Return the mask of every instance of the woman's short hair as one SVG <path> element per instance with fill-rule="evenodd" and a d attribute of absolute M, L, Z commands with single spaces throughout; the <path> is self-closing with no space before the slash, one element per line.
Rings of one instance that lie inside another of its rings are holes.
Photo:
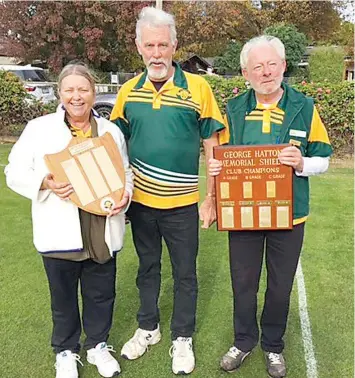
<path fill-rule="evenodd" d="M 140 12 L 136 26 L 136 38 L 140 44 L 141 42 L 141 29 L 143 26 L 158 27 L 167 26 L 169 27 L 171 43 L 172 41 L 173 45 L 176 41 L 176 36 L 177 36 L 174 16 L 162 10 L 152 7 L 144 7 Z"/>
<path fill-rule="evenodd" d="M 247 65 L 249 53 L 252 48 L 262 45 L 270 45 L 275 48 L 275 49 L 282 60 L 285 60 L 285 49 L 284 45 L 279 38 L 269 35 L 260 35 L 262 36 L 255 37 L 250 40 L 244 45 L 240 54 L 240 64 L 242 69 L 245 69 Z"/>
<path fill-rule="evenodd" d="M 94 75 L 87 66 L 82 62 L 77 62 L 71 62 L 65 66 L 64 67 L 59 75 L 58 80 L 58 91 L 60 91 L 61 85 L 64 78 L 70 75 L 76 75 L 81 76 L 87 79 L 88 80 L 93 91 L 95 94 L 95 77 Z"/>

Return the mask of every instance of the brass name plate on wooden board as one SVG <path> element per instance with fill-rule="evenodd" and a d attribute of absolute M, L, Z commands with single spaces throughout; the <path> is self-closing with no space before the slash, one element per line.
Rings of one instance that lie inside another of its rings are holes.
<path fill-rule="evenodd" d="M 216 178 L 217 224 L 218 230 L 264 230 L 293 229 L 293 188 L 292 183 L 293 171 L 291 167 L 281 164 L 278 159 L 279 152 L 289 145 L 283 144 L 278 145 L 228 146 L 219 146 L 214 148 L 214 158 L 222 161 L 222 171 Z"/>
<path fill-rule="evenodd" d="M 125 186 L 125 172 L 122 159 L 120 153 L 114 140 L 110 133 L 105 133 L 104 135 L 96 138 L 88 138 L 76 137 L 72 138 L 67 148 L 60 152 L 55 154 L 47 154 L 44 158 L 48 168 L 57 182 L 69 182 L 73 187 L 74 191 L 68 198 L 80 208 L 88 212 L 99 215 L 107 215 L 111 210 L 122 198 Z"/>

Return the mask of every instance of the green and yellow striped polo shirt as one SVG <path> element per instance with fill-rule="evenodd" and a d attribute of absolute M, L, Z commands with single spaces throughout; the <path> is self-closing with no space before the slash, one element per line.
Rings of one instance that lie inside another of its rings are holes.
<path fill-rule="evenodd" d="M 169 80 L 157 91 L 145 72 L 125 83 L 120 89 L 116 103 L 111 116 L 111 120 L 116 123 L 126 137 L 130 161 L 135 177 L 135 186 L 132 200 L 150 207 L 164 209 L 188 205 L 198 202 L 198 177 L 200 146 L 200 138 L 207 139 L 211 137 L 213 133 L 224 128 L 223 119 L 209 84 L 200 76 L 182 71 L 179 65 L 174 63 L 175 71 L 173 77 Z"/>

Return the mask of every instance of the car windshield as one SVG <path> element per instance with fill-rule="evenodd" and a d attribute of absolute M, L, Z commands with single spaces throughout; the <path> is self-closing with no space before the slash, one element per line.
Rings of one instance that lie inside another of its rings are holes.
<path fill-rule="evenodd" d="M 48 81 L 48 80 L 45 75 L 45 73 L 41 70 L 10 70 L 10 71 L 22 79 L 22 80 L 36 82 L 43 82 Z"/>

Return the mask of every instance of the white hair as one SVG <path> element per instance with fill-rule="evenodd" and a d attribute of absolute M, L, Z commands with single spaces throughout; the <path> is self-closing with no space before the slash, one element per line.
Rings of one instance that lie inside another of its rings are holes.
<path fill-rule="evenodd" d="M 141 43 L 141 32 L 142 26 L 158 27 L 167 26 L 169 27 L 171 43 L 172 41 L 173 45 L 176 41 L 176 29 L 174 16 L 162 10 L 152 7 L 144 7 L 140 12 L 136 26 L 136 37 L 139 43 Z"/>
<path fill-rule="evenodd" d="M 263 45 L 269 45 L 274 47 L 279 56 L 283 60 L 285 60 L 285 49 L 284 45 L 279 38 L 269 35 L 260 35 L 262 36 L 255 37 L 250 40 L 244 45 L 240 54 L 240 64 L 242 69 L 245 69 L 247 65 L 248 59 L 249 54 L 252 48 Z"/>

